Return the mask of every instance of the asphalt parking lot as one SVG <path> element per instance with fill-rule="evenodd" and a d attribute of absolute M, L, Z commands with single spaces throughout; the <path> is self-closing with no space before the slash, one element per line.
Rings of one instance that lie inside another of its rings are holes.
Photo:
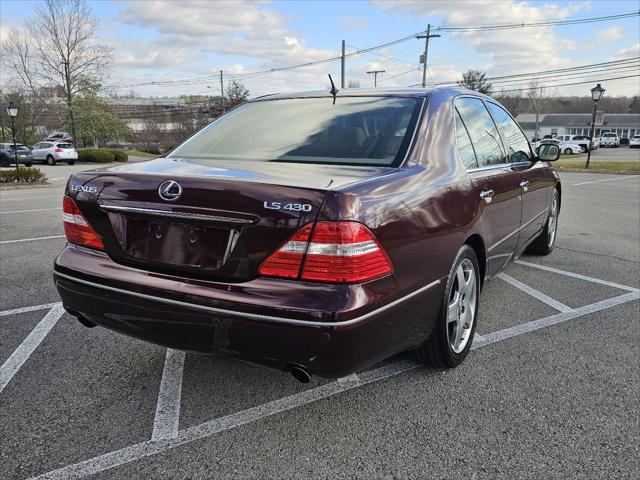
<path fill-rule="evenodd" d="M 640 176 L 562 173 L 563 199 L 556 250 L 548 257 L 525 256 L 483 290 L 477 338 L 467 362 L 453 371 L 432 370 L 416 364 L 408 355 L 397 356 L 370 370 L 337 380 L 315 379 L 303 386 L 287 374 L 229 361 L 172 351 L 98 328 L 88 330 L 61 309 L 51 278 L 52 261 L 64 245 L 61 211 L 62 182 L 51 187 L 0 191 L 0 270 L 2 274 L 0 320 L 0 479 L 65 478 L 125 479 L 146 478 L 198 479 L 213 478 L 353 478 L 542 479 L 561 478 L 636 479 L 640 474 L 640 365 Z"/>

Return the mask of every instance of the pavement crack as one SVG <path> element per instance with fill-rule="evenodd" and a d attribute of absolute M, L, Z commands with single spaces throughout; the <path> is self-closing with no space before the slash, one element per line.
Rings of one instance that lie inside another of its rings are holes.
<path fill-rule="evenodd" d="M 628 258 L 605 254 L 586 251 L 567 248 L 556 245 L 557 249 L 570 251 L 576 253 L 581 253 L 585 254 L 598 256 L 603 257 L 612 258 L 628 262 L 631 262 L 636 264 L 640 264 L 640 261 L 633 260 Z"/>

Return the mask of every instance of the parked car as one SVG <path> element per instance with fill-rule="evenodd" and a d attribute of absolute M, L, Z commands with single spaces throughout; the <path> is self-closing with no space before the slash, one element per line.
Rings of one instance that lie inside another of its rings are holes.
<path fill-rule="evenodd" d="M 580 146 L 574 143 L 566 142 L 561 141 L 556 139 L 546 139 L 539 143 L 538 148 L 542 145 L 557 145 L 562 153 L 566 154 L 566 155 L 583 153 L 585 150 Z"/>
<path fill-rule="evenodd" d="M 571 135 L 557 135 L 553 138 L 564 142 L 569 142 L 572 140 L 573 136 Z"/>
<path fill-rule="evenodd" d="M 16 163 L 13 143 L 0 143 L 0 166 L 4 167 L 15 166 Z M 16 143 L 17 154 L 18 160 L 18 164 L 23 164 L 28 167 L 33 165 L 32 151 L 29 148 L 20 143 Z"/>
<path fill-rule="evenodd" d="M 54 165 L 59 161 L 66 161 L 69 165 L 73 165 L 78 158 L 78 154 L 72 143 L 43 141 L 34 145 L 32 148 L 33 160 L 38 161 L 45 162 L 49 165 Z"/>
<path fill-rule="evenodd" d="M 588 149 L 589 141 L 590 137 L 585 135 L 577 135 L 572 137 L 571 142 L 572 143 L 580 145 L 585 151 L 589 150 Z M 592 146 L 592 150 L 596 150 L 599 148 L 599 144 L 598 139 L 594 137 L 591 144 Z"/>
<path fill-rule="evenodd" d="M 161 159 L 73 174 L 68 181 L 63 204 L 66 245 L 54 264 L 55 283 L 65 309 L 87 326 L 99 325 L 164 346 L 227 356 L 288 371 L 303 382 L 312 374 L 339 377 L 404 350 L 415 350 L 417 357 L 437 367 L 456 367 L 466 358 L 474 339 L 481 287 L 525 251 L 548 255 L 554 248 L 561 201 L 560 178 L 549 163 L 560 155 L 557 144 L 542 145 L 536 157 L 518 124 L 498 102 L 477 92 L 459 88 L 368 90 L 273 95 L 254 99 L 222 116 Z"/>
<path fill-rule="evenodd" d="M 602 134 L 600 140 L 600 145 L 603 147 L 612 147 L 616 148 L 620 146 L 620 139 L 617 133 L 611 133 L 607 132 Z"/>
<path fill-rule="evenodd" d="M 45 141 L 58 142 L 73 143 L 73 140 L 72 135 L 66 132 L 51 132 L 45 139 Z"/>
<path fill-rule="evenodd" d="M 629 139 L 629 147 L 632 148 L 640 148 L 640 135 L 635 135 Z"/>

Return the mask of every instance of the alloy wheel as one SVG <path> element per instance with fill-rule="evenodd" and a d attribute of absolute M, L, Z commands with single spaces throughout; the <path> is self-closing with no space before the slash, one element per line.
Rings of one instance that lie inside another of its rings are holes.
<path fill-rule="evenodd" d="M 470 339 L 476 312 L 477 292 L 476 272 L 473 263 L 466 257 L 458 266 L 449 298 L 447 316 L 447 334 L 449 345 L 453 352 L 457 354 L 463 351 Z"/>

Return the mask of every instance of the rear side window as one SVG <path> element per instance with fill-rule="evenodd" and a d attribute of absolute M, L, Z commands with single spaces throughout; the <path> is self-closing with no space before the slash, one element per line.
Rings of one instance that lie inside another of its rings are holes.
<path fill-rule="evenodd" d="M 459 113 L 456 110 L 455 115 L 457 145 L 461 160 L 465 167 L 465 168 L 469 169 L 478 167 L 477 159 L 468 133 Z"/>
<path fill-rule="evenodd" d="M 532 156 L 528 141 L 518 126 L 508 113 L 502 108 L 491 102 L 487 102 L 488 107 L 502 134 L 507 146 L 510 163 L 531 162 Z M 564 136 L 560 140 L 567 140 Z"/>
<path fill-rule="evenodd" d="M 506 163 L 506 156 L 503 150 L 499 134 L 497 128 L 482 101 L 476 98 L 463 97 L 456 100 L 455 105 L 469 133 L 477 158 L 480 167 Z"/>
<path fill-rule="evenodd" d="M 387 97 L 338 97 L 335 101 L 330 97 L 254 101 L 241 106 L 219 119 L 174 150 L 169 156 L 201 159 L 213 162 L 217 160 L 363 165 L 397 166 L 402 162 L 410 145 L 423 102 L 423 98 Z"/>

